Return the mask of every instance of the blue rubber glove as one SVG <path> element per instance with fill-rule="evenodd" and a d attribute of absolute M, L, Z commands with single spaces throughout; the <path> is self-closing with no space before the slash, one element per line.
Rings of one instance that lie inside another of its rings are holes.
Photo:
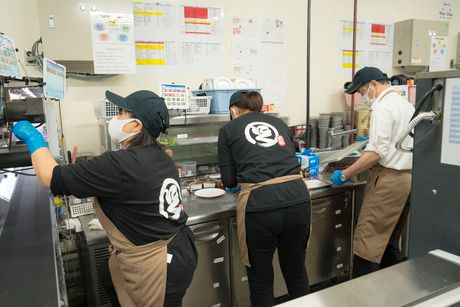
<path fill-rule="evenodd" d="M 17 123 L 13 126 L 12 131 L 17 138 L 26 144 L 30 154 L 33 154 L 36 150 L 48 146 L 42 135 L 29 121 L 24 120 Z"/>
<path fill-rule="evenodd" d="M 339 186 L 340 186 L 347 182 L 349 180 L 342 180 L 342 176 L 343 172 L 342 170 L 335 170 L 330 177 L 331 182 L 336 185 Z"/>

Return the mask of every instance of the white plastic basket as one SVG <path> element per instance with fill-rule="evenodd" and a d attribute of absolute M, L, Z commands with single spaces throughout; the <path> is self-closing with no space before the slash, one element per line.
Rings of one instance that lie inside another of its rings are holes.
<path fill-rule="evenodd" d="M 113 118 L 113 117 L 118 115 L 118 113 L 119 107 L 107 100 L 105 100 L 101 102 L 100 107 L 100 118 L 109 119 Z"/>
<path fill-rule="evenodd" d="M 187 110 L 188 115 L 189 114 L 209 114 L 210 110 L 212 97 L 210 96 L 191 96 L 189 100 L 189 106 Z"/>
<path fill-rule="evenodd" d="M 80 199 L 72 197 L 71 196 L 69 200 L 70 214 L 72 218 L 73 218 L 84 215 L 88 215 L 94 213 L 93 202 L 92 198 L 86 198 Z"/>

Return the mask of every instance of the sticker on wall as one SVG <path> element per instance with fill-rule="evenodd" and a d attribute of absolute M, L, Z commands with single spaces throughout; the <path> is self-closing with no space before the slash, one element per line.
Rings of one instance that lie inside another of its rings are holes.
<path fill-rule="evenodd" d="M 439 18 L 445 20 L 452 20 L 454 15 L 454 8 L 452 2 L 453 1 L 442 1 L 442 5 L 440 10 L 439 13 Z"/>

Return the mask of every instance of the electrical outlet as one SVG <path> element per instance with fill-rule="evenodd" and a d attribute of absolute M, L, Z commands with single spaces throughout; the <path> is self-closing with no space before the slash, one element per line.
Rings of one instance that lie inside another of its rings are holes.
<path fill-rule="evenodd" d="M 27 64 L 28 63 L 34 63 L 36 61 L 34 56 L 32 55 L 32 51 L 30 50 L 25 49 L 24 52 L 24 58 Z"/>

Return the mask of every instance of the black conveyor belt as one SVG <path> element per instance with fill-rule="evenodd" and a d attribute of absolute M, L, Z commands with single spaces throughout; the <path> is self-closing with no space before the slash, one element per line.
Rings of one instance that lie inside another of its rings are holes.
<path fill-rule="evenodd" d="M 49 307 L 58 306 L 59 297 L 53 237 L 49 191 L 40 185 L 36 177 L 19 176 L 15 190 L 11 199 L 10 207 L 0 239 L 0 306 L 20 306 Z M 0 206 L 8 205 L 0 198 Z"/>

